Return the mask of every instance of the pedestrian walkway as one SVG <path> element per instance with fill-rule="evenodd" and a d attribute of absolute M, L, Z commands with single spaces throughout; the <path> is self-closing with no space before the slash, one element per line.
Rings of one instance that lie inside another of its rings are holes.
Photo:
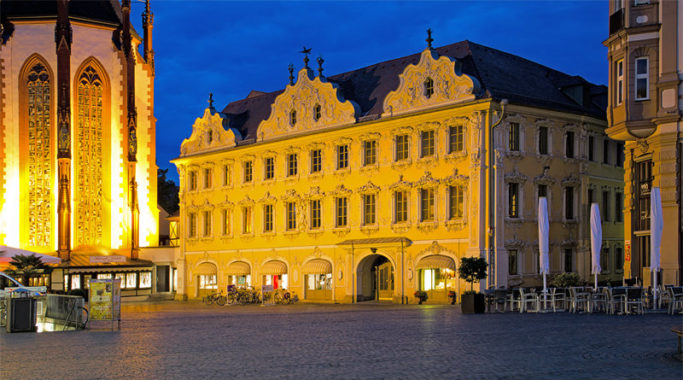
<path fill-rule="evenodd" d="M 262 307 L 256 305 L 227 307 L 209 306 L 197 303 L 167 302 L 123 305 L 121 330 L 116 332 L 94 329 L 76 332 L 11 334 L 0 332 L 0 379 L 68 378 L 81 379 L 104 378 L 322 378 L 428 378 L 490 379 L 680 379 L 683 373 L 682 363 L 674 358 L 677 343 L 670 326 L 683 324 L 683 317 L 655 314 L 635 317 L 602 315 L 546 314 L 504 314 L 462 315 L 457 306 L 382 305 L 308 305 L 304 304 Z"/>

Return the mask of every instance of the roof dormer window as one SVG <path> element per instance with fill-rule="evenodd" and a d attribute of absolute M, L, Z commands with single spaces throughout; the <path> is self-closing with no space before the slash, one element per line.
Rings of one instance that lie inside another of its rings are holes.
<path fill-rule="evenodd" d="M 424 91 L 426 98 L 430 98 L 434 93 L 434 82 L 432 78 L 428 77 L 427 78 L 424 83 Z"/>

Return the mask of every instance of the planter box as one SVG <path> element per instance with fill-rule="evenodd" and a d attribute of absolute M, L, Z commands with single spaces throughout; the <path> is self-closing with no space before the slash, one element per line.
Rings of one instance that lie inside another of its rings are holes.
<path fill-rule="evenodd" d="M 480 293 L 475 294 L 466 294 L 461 297 L 461 307 L 462 313 L 469 313 L 467 314 L 475 313 L 479 314 L 485 312 L 485 295 Z"/>

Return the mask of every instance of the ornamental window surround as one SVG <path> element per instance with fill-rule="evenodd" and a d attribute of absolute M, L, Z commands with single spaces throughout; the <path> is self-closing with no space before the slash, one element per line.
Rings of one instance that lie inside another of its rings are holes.
<path fill-rule="evenodd" d="M 538 129 L 538 154 L 543 155 L 550 155 L 550 143 L 549 128 L 545 126 L 540 126 Z"/>
<path fill-rule="evenodd" d="M 292 231 L 296 230 L 297 226 L 296 215 L 297 212 L 296 207 L 296 203 L 294 202 L 287 202 L 285 203 L 286 211 L 286 230 L 288 231 Z"/>
<path fill-rule="evenodd" d="M 400 135 L 396 135 L 395 138 L 395 161 L 400 161 L 409 159 L 409 135 L 405 134 Z"/>
<path fill-rule="evenodd" d="M 420 222 L 431 222 L 435 220 L 435 188 L 431 187 L 420 189 Z"/>
<path fill-rule="evenodd" d="M 206 237 L 210 237 L 212 233 L 212 213 L 210 210 L 207 210 L 203 211 L 203 236 Z"/>
<path fill-rule="evenodd" d="M 394 207 L 394 223 L 404 223 L 408 222 L 408 204 L 409 206 L 408 197 L 408 190 L 398 190 L 393 193 Z"/>
<path fill-rule="evenodd" d="M 222 177 L 223 185 L 224 187 L 231 186 L 232 184 L 232 173 L 231 166 L 225 163 L 222 167 Z"/>
<path fill-rule="evenodd" d="M 508 143 L 508 150 L 510 151 L 519 152 L 521 147 L 521 132 L 520 123 L 516 122 L 510 122 L 509 126 Z"/>
<path fill-rule="evenodd" d="M 377 164 L 377 140 L 367 140 L 363 142 L 363 166 L 373 165 Z"/>
<path fill-rule="evenodd" d="M 574 158 L 575 156 L 575 144 L 574 142 L 575 138 L 575 133 L 572 131 L 567 131 L 565 134 L 565 157 L 568 158 Z"/>
<path fill-rule="evenodd" d="M 575 188 L 572 186 L 565 186 L 564 189 L 564 219 L 567 221 L 571 221 L 575 220 L 575 213 L 576 215 L 575 209 L 574 192 Z"/>
<path fill-rule="evenodd" d="M 310 151 L 310 172 L 311 174 L 318 173 L 322 171 L 322 150 L 320 149 L 314 149 Z"/>
<path fill-rule="evenodd" d="M 189 191 L 196 191 L 197 189 L 198 181 L 197 176 L 198 178 L 197 171 L 195 170 L 191 170 L 188 174 L 188 181 Z"/>
<path fill-rule="evenodd" d="M 204 168 L 203 175 L 204 173 L 204 189 L 210 189 L 212 186 L 212 168 Z"/>
<path fill-rule="evenodd" d="M 298 172 L 298 154 L 294 153 L 291 153 L 287 155 L 287 177 L 296 176 Z"/>
<path fill-rule="evenodd" d="M 269 180 L 274 178 L 275 157 L 266 157 L 264 160 L 264 180 Z"/>
<path fill-rule="evenodd" d="M 263 204 L 263 232 L 268 233 L 273 232 L 274 228 L 274 204 Z"/>
<path fill-rule="evenodd" d="M 316 229 L 320 229 L 322 225 L 321 222 L 321 199 L 311 199 L 310 202 L 310 218 L 311 222 L 310 225 L 310 229 L 314 230 Z"/>
<path fill-rule="evenodd" d="M 221 210 L 221 225 L 222 227 L 221 232 L 222 236 L 228 236 L 232 234 L 232 213 L 230 209 L 226 208 L 225 208 Z"/>
<path fill-rule="evenodd" d="M 197 237 L 197 216 L 196 212 L 190 212 L 188 215 L 188 238 L 193 238 Z"/>
<path fill-rule="evenodd" d="M 349 167 L 349 147 L 348 143 L 343 145 L 337 145 L 337 170 L 346 169 Z"/>
<path fill-rule="evenodd" d="M 242 209 L 242 234 L 251 234 L 253 230 L 253 224 L 252 226 L 253 221 L 252 214 L 252 206 L 243 206 Z"/>
<path fill-rule="evenodd" d="M 253 181 L 253 161 L 249 160 L 243 162 L 243 182 L 245 183 L 249 183 Z"/>
<path fill-rule="evenodd" d="M 508 207 L 507 218 L 520 218 L 520 194 L 519 183 L 511 182 L 513 183 L 508 183 Z"/>
<path fill-rule="evenodd" d="M 459 185 L 458 185 L 448 187 L 449 193 L 449 212 L 448 219 L 451 220 L 456 219 L 460 219 L 464 217 L 464 187 Z"/>
<path fill-rule="evenodd" d="M 336 197 L 335 200 L 335 208 L 336 212 L 335 213 L 336 219 L 335 217 L 336 222 L 335 227 L 339 228 L 340 227 L 348 227 L 348 197 Z"/>
<path fill-rule="evenodd" d="M 435 152 L 435 130 L 425 130 L 420 133 L 421 151 L 420 157 L 424 158 L 426 157 L 430 157 L 434 156 Z"/>
<path fill-rule="evenodd" d="M 372 225 L 376 224 L 376 194 L 372 193 L 372 194 L 362 194 L 363 206 L 363 225 L 365 226 Z"/>
<path fill-rule="evenodd" d="M 518 275 L 519 273 L 519 267 L 518 269 L 519 261 L 519 257 L 518 250 L 516 249 L 509 249 L 508 252 L 508 274 L 512 276 Z"/>

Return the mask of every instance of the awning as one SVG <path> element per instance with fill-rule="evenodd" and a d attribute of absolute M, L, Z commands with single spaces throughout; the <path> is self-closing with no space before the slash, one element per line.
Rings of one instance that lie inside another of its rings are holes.
<path fill-rule="evenodd" d="M 303 273 L 308 274 L 327 274 L 332 273 L 332 267 L 330 262 L 326 260 L 322 259 L 313 259 L 305 264 L 303 267 Z"/>
<path fill-rule="evenodd" d="M 423 258 L 417 263 L 416 269 L 434 269 L 447 268 L 455 271 L 455 264 L 453 259 L 449 257 L 442 255 L 431 255 Z"/>
<path fill-rule="evenodd" d="M 123 266 L 116 267 L 112 266 L 106 267 L 85 267 L 69 268 L 71 267 L 57 268 L 62 269 L 67 273 L 71 274 L 88 273 L 107 273 L 130 272 L 135 272 L 140 271 L 147 272 L 152 271 L 153 267 L 145 267 Z"/>
<path fill-rule="evenodd" d="M 284 262 L 276 260 L 266 262 L 261 269 L 262 275 L 279 275 L 287 273 L 287 266 Z"/>
<path fill-rule="evenodd" d="M 213 275 L 217 274 L 217 270 L 215 265 L 207 262 L 201 264 L 193 271 L 195 275 Z"/>
<path fill-rule="evenodd" d="M 248 275 L 252 272 L 251 271 L 250 265 L 244 262 L 240 261 L 238 261 L 231 263 L 227 268 L 224 274 L 231 275 Z"/>

